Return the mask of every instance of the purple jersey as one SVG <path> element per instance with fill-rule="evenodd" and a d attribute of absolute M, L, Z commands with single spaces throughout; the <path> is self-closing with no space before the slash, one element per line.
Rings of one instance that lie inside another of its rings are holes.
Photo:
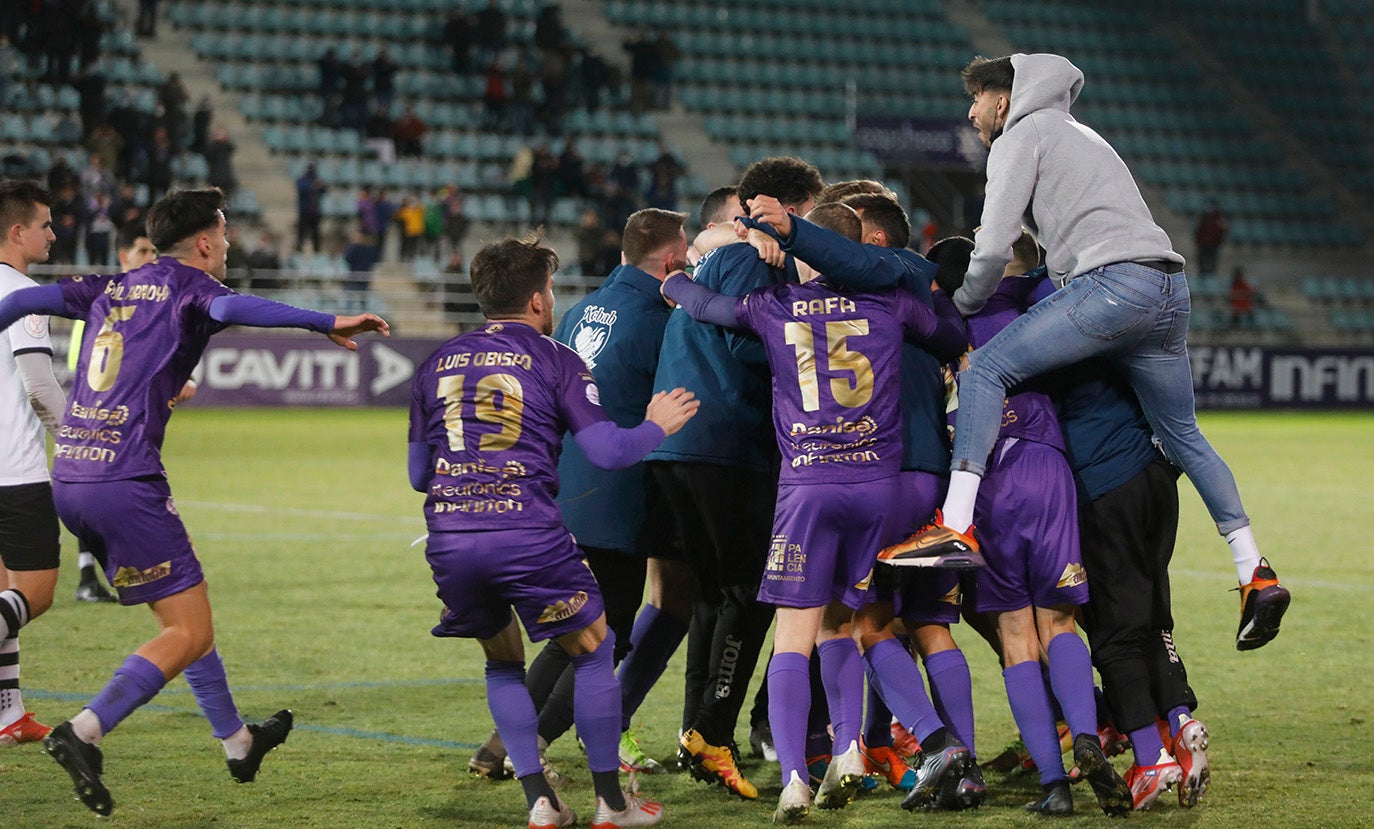
<path fill-rule="evenodd" d="M 417 373 L 412 388 L 409 441 L 429 445 L 434 471 L 424 510 L 430 532 L 460 532 L 497 529 L 562 527 L 561 514 L 554 501 L 558 488 L 557 467 L 564 433 L 575 433 L 596 422 L 609 420 L 599 405 L 599 391 L 584 361 L 575 351 L 521 323 L 491 322 L 481 329 L 452 338 L 432 354 Z"/>
<path fill-rule="evenodd" d="M 164 475 L 160 452 L 173 400 L 192 373 L 210 337 L 227 326 L 210 318 L 210 304 L 215 298 L 235 293 L 205 272 L 165 257 L 131 272 L 113 276 L 77 276 L 59 280 L 68 313 L 87 322 L 68 409 L 56 437 L 52 477 L 67 482 L 115 481 L 149 475 Z"/>
<path fill-rule="evenodd" d="M 900 349 L 905 334 L 919 335 L 922 321 L 933 324 L 934 314 L 908 292 L 840 293 L 820 280 L 800 285 L 784 284 L 754 290 L 735 303 L 739 324 L 755 333 L 763 341 L 772 371 L 773 418 L 782 457 L 780 483 L 793 484 L 862 482 L 897 475 L 902 458 L 900 411 Z"/>
<path fill-rule="evenodd" d="M 1009 394 L 1005 402 L 999 438 L 1013 437 L 1032 441 L 1064 450 L 1063 438 L 1051 398 L 1045 393 L 1028 388 L 1023 384 L 1018 391 Z M 970 346 L 975 349 L 983 346 L 1027 309 L 1032 294 L 1041 279 L 1026 277 L 1005 277 L 996 291 L 979 312 L 967 318 Z M 949 411 L 949 425 L 955 426 L 957 407 Z"/>

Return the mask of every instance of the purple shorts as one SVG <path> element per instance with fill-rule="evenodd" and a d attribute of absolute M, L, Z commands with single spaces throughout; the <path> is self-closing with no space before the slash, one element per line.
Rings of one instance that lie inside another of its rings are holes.
<path fill-rule="evenodd" d="M 434 636 L 491 639 L 509 624 L 513 605 L 531 640 L 536 642 L 578 631 L 592 624 L 604 611 L 603 599 L 594 576 L 566 527 L 470 532 L 430 533 L 426 554 L 438 589 L 436 594 L 444 605 L 439 624 L 431 630 Z"/>
<path fill-rule="evenodd" d="M 53 497 L 60 519 L 102 564 L 107 577 L 118 593 L 122 605 L 133 605 L 152 602 L 184 591 L 204 581 L 204 576 L 190 539 L 175 507 L 166 478 L 152 478 L 99 482 L 53 482 Z"/>
<path fill-rule="evenodd" d="M 867 604 L 878 550 L 900 538 L 897 520 L 898 478 L 894 476 L 874 481 L 851 484 L 779 485 L 770 549 L 757 599 L 778 606 L 801 608 L 822 607 L 837 599 L 855 610 Z"/>
<path fill-rule="evenodd" d="M 1071 470 L 1062 452 L 1050 446 L 1026 440 L 999 440 L 979 491 L 975 509 L 975 525 L 987 566 L 977 573 L 976 609 L 980 612 L 999 612 L 1016 610 L 1030 606 L 1043 607 L 1086 604 L 1088 597 L 1087 577 L 1082 564 L 1077 518 L 1077 497 Z"/>
<path fill-rule="evenodd" d="M 885 567 L 880 570 L 882 577 L 875 582 L 875 593 L 880 600 L 893 602 L 895 615 L 911 625 L 938 624 L 948 625 L 958 622 L 961 596 L 958 571 L 936 568 L 901 568 Z M 899 518 L 899 535 L 904 536 L 918 529 L 930 520 L 943 499 L 948 485 L 948 479 L 927 472 L 908 470 L 900 473 Z"/>

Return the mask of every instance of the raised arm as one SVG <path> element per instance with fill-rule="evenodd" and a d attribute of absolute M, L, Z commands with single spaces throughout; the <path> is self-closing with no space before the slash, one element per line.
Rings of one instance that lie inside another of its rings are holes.
<path fill-rule="evenodd" d="M 334 315 L 300 308 L 251 295 L 231 294 L 216 297 L 209 305 L 209 315 L 219 323 L 259 327 L 285 327 L 300 328 L 326 334 L 337 344 L 349 350 L 356 351 L 358 346 L 350 338 L 359 333 L 373 330 L 389 337 L 389 327 L 385 321 L 371 313 L 356 315 Z"/>
<path fill-rule="evenodd" d="M 737 311 L 737 299 L 714 291 L 694 281 L 683 272 L 678 271 L 668 277 L 661 286 L 664 296 L 676 303 L 694 319 L 700 321 L 735 328 L 741 327 Z"/>
<path fill-rule="evenodd" d="M 903 325 L 907 340 L 921 346 L 942 362 L 948 362 L 956 359 L 968 350 L 968 337 L 965 325 L 952 303 L 942 292 L 936 291 L 933 295 L 935 311 L 907 292 L 897 292 L 899 317 Z"/>

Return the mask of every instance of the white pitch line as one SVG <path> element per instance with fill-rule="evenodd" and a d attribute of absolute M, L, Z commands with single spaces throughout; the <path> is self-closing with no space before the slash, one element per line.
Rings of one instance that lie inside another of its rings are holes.
<path fill-rule="evenodd" d="M 392 514 L 379 514 L 279 507 L 254 504 L 238 504 L 178 499 L 178 505 L 229 513 L 249 513 L 262 514 L 271 513 L 336 520 L 381 521 L 393 522 L 412 526 L 420 521 L 419 516 L 411 517 L 403 517 Z"/>

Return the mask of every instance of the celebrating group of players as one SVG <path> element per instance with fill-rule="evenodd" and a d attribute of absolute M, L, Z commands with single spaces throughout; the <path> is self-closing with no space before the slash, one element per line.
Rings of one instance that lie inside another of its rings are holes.
<path fill-rule="evenodd" d="M 1074 810 L 1060 739 L 1108 816 L 1150 807 L 1170 787 L 1190 807 L 1208 786 L 1207 736 L 1173 642 L 1167 571 L 1176 531 L 1178 470 L 1195 483 L 1232 550 L 1242 590 L 1238 649 L 1258 648 L 1276 636 L 1289 596 L 1258 551 L 1229 470 L 1197 430 L 1185 342 L 1189 305 L 1183 266 L 1111 146 L 1068 114 L 1084 76 L 1061 56 L 977 58 L 963 71 L 972 121 L 989 150 L 987 202 L 976 240 L 947 238 L 922 257 L 906 249 L 911 227 L 898 200 L 878 182 L 824 183 L 802 159 L 765 158 L 702 204 L 703 230 L 689 246 L 682 214 L 650 208 L 628 219 L 621 266 L 554 327 L 555 253 L 535 238 L 492 242 L 471 260 L 471 282 L 487 323 L 440 346 L 415 376 L 409 427 L 409 480 L 426 497 L 427 555 L 444 609 L 433 635 L 479 640 L 495 730 L 469 762 L 474 772 L 520 779 L 533 829 L 575 823 L 544 750 L 575 723 L 594 782 L 593 827 L 653 825 L 664 807 L 621 788 L 621 770 L 656 771 L 629 726 L 683 638 L 689 642 L 679 760 L 695 774 L 749 800 L 760 792 L 739 770 L 733 736 L 768 630 L 776 621 L 766 677 L 751 714 L 751 743 L 780 764 L 779 823 L 848 804 L 875 774 L 904 791 L 904 809 L 969 809 L 987 795 L 975 750 L 970 671 L 948 628 L 962 616 L 999 652 L 1011 710 L 1045 793 L 1029 810 L 1059 816 Z M 109 815 L 114 803 L 102 781 L 101 737 L 183 670 L 239 781 L 252 780 L 265 753 L 287 739 L 289 710 L 255 726 L 239 720 L 214 643 L 203 576 L 171 500 L 158 452 L 173 403 L 212 334 L 231 324 L 306 327 L 351 348 L 350 335 L 388 329 L 377 316 L 332 317 L 234 293 L 222 286 L 226 243 L 221 196 L 215 190 L 171 193 L 149 211 L 148 234 L 162 258 L 117 277 L 74 277 L 43 288 L 9 275 L 0 289 L 0 329 L 33 313 L 88 319 L 69 407 L 40 394 L 58 440 L 52 480 L 0 481 L 0 509 L 21 517 L 0 541 L 8 579 L 0 602 L 0 740 L 43 740 L 88 808 Z M 82 711 L 50 733 L 25 713 L 18 695 L 17 630 L 50 603 L 56 568 L 56 512 L 103 563 L 124 604 L 149 603 L 161 627 Z M 30 185 L 0 185 L 1 253 L 20 275 L 52 242 L 45 194 Z M 14 361 L 45 348 L 46 324 L 10 327 Z M 1123 780 L 1106 755 L 1128 741 L 1135 759 Z M 526 671 L 521 624 L 532 640 L 549 642 Z"/>

